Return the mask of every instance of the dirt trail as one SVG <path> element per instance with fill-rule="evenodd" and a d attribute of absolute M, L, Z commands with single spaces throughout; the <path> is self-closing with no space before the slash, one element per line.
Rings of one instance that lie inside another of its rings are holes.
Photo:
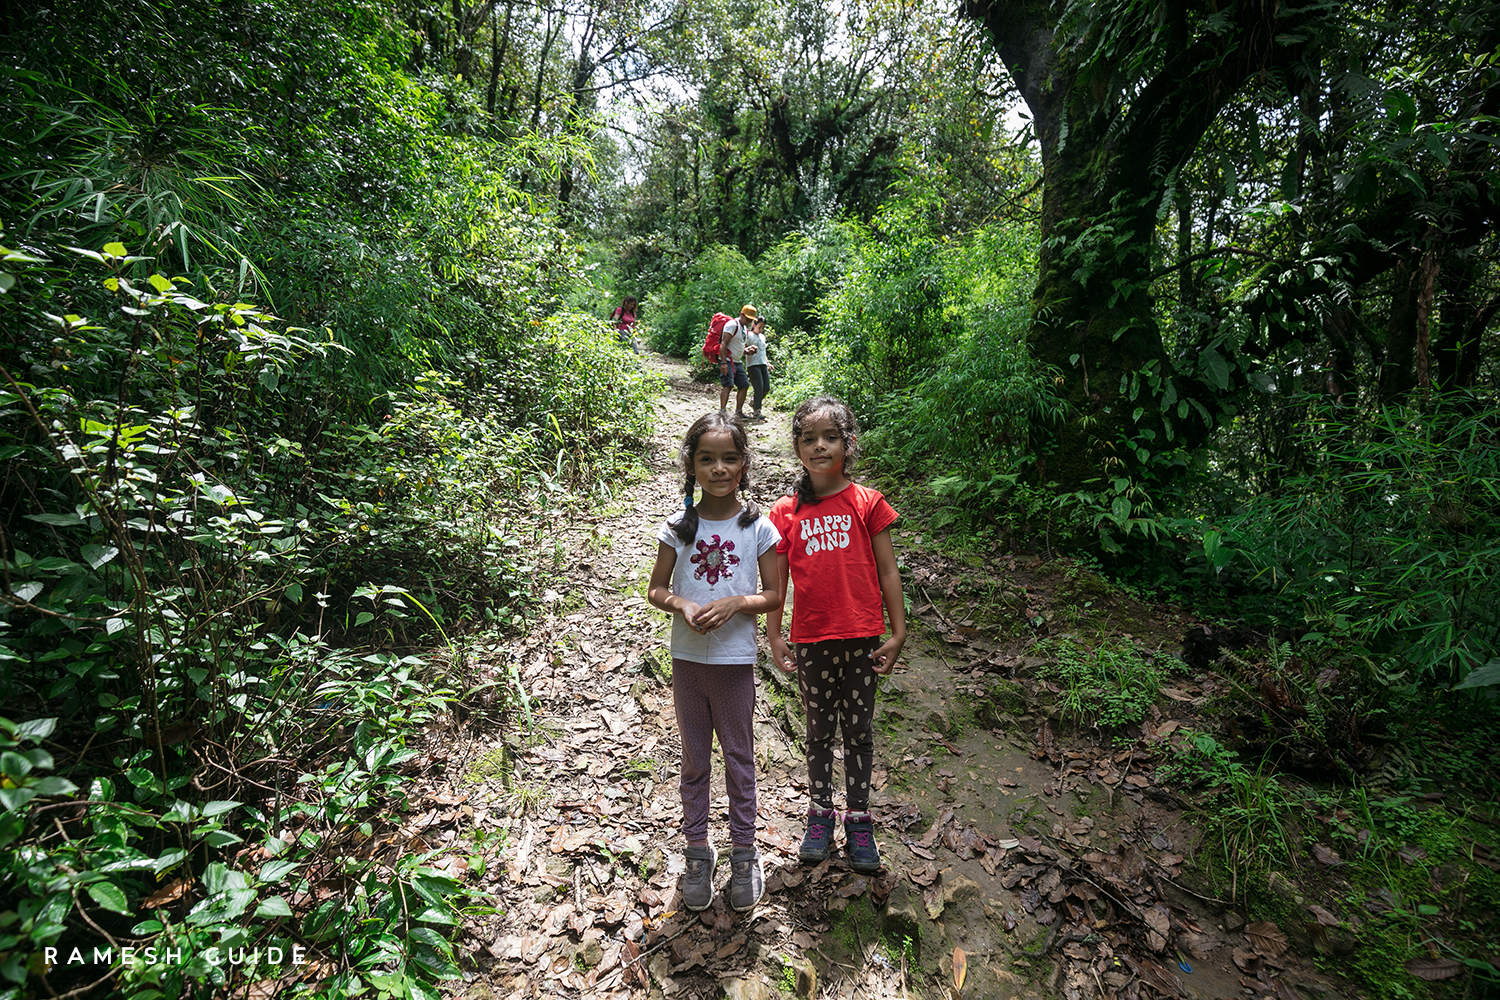
<path fill-rule="evenodd" d="M 717 387 L 693 383 L 680 363 L 648 357 L 671 381 L 660 406 L 650 479 L 631 489 L 618 511 L 558 528 L 556 558 L 565 579 L 528 635 L 499 652 L 504 672 L 514 668 L 533 699 L 530 731 L 494 734 L 457 760 L 487 859 L 482 888 L 503 900 L 501 912 L 471 924 L 475 975 L 454 994 L 469 997 L 947 997 L 953 992 L 955 948 L 963 949 L 965 997 L 1010 997 L 1239 997 L 1247 993 L 1230 955 L 1242 943 L 1234 911 L 1177 888 L 1197 837 L 1178 813 L 1154 800 L 1148 748 L 1071 747 L 1055 727 L 1056 689 L 1027 678 L 1029 642 L 985 637 L 944 583 L 944 566 L 914 531 L 897 531 L 896 542 L 914 612 L 904 661 L 883 685 L 878 712 L 874 808 L 887 873 L 874 879 L 848 872 L 839 854 L 814 870 L 799 866 L 795 853 L 808 803 L 795 684 L 762 659 L 756 729 L 762 850 L 768 895 L 752 914 L 735 914 L 722 898 L 729 866 L 719 865 L 716 904 L 700 916 L 681 911 L 676 736 L 666 651 L 667 619 L 643 600 L 657 526 L 681 504 L 675 449 L 687 424 L 717 403 Z M 788 490 L 794 474 L 787 413 L 769 413 L 768 422 L 754 426 L 753 496 L 765 509 Z M 1053 583 L 1009 562 L 1013 588 L 997 596 L 1027 614 Z M 1288 981 L 1326 995 L 1329 987 L 1287 955 L 1270 959 Z M 717 770 L 710 837 L 727 843 L 727 799 Z"/>

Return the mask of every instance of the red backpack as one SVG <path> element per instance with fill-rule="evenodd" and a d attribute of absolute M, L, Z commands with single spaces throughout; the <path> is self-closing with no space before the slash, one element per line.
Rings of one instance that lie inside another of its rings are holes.
<path fill-rule="evenodd" d="M 721 312 L 714 314 L 710 322 L 709 331 L 705 339 L 702 349 L 703 356 L 712 361 L 719 361 L 721 339 L 724 326 L 734 317 Z"/>

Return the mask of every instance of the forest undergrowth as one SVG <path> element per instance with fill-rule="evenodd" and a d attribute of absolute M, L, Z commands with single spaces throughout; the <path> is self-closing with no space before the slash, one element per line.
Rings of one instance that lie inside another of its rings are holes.
<path fill-rule="evenodd" d="M 454 942 L 498 905 L 479 886 L 491 843 L 466 854 L 423 838 L 425 817 L 460 827 L 473 818 L 439 784 L 442 733 L 483 730 L 544 740 L 514 643 L 564 597 L 562 522 L 612 509 L 647 472 L 652 408 L 664 384 L 602 319 L 625 294 L 642 300 L 638 339 L 694 362 L 708 317 L 750 302 L 769 320 L 777 413 L 818 392 L 843 395 L 859 414 L 868 472 L 909 519 L 910 549 L 958 568 L 908 567 L 912 601 L 939 616 L 938 650 L 1000 642 L 963 666 L 1029 685 L 1025 714 L 1046 761 L 1053 726 L 1089 737 L 1095 775 L 1145 781 L 1200 824 L 1196 890 L 1263 924 L 1373 997 L 1458 999 L 1500 990 L 1496 743 L 1500 724 L 1500 457 L 1493 210 L 1493 19 L 1467 9 L 1416 27 L 1370 13 L 1265 37 L 1314 38 L 1358 64 L 1307 94 L 1242 93 L 1179 164 L 1155 173 L 1142 226 L 1123 200 L 1043 229 L 1043 197 L 1066 197 L 1027 143 L 998 122 L 998 56 L 973 23 L 912 37 L 924 71 L 865 74 L 896 89 L 850 102 L 796 61 L 847 35 L 872 68 L 889 13 L 838 26 L 761 4 L 746 31 L 795 85 L 776 109 L 708 67 L 633 137 L 602 127 L 590 66 L 628 83 L 719 64 L 717 8 L 662 25 L 603 7 L 630 44 L 589 54 L 609 33 L 562 28 L 578 11 L 274 0 L 250 6 L 58 2 L 3 22 L 0 206 L 0 996 L 435 995 L 471 970 Z M 1161 32 L 1129 26 L 1145 7 L 1067 4 L 1064 54 L 1130 52 L 1121 65 L 1075 67 L 1140 95 Z M 1048 278 L 1065 274 L 1102 323 L 1149 334 L 1139 355 L 1052 337 Z M 1190 608 L 1194 626 L 1145 648 L 1120 609 Z M 1283 110 L 1326 99 L 1348 110 L 1318 144 Z M 1234 959 L 1252 993 L 1270 994 L 1277 947 Z M 988 726 L 1013 689 L 979 688 L 960 725 Z M 1469 226 L 1413 233 L 1411 198 Z M 852 145 L 769 140 L 821 120 Z M 1131 767 L 1115 774 L 1099 749 L 1118 739 Z M 512 805 L 534 817 L 538 793 L 521 790 Z M 1045 587 L 1015 576 L 1045 565 Z"/>

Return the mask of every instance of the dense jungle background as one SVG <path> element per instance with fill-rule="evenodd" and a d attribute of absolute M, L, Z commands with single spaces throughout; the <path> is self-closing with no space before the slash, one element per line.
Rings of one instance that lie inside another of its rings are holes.
<path fill-rule="evenodd" d="M 753 303 L 770 322 L 775 411 L 822 392 L 843 396 L 861 416 L 862 470 L 904 513 L 908 598 L 917 606 L 923 553 L 975 568 L 1017 559 L 1097 582 L 1046 609 L 1007 589 L 941 629 L 993 627 L 1057 699 L 1023 716 L 1049 760 L 1053 724 L 1108 746 L 1155 734 L 1156 776 L 1197 811 L 1199 892 L 1271 919 L 1288 907 L 1278 872 L 1338 878 L 1345 909 L 1313 906 L 1306 953 L 1368 997 L 1478 997 L 1500 993 L 1500 760 L 1500 219 L 1500 4 L 1231 0 L 965 0 L 956 7 L 895 0 L 451 0 L 236 0 L 210 4 L 64 0 L 6 7 L 0 44 L 0 868 L 0 996 L 462 996 L 476 969 L 462 929 L 508 909 L 480 876 L 513 846 L 512 827 L 476 824 L 450 843 L 383 853 L 381 819 L 415 811 L 440 729 L 547 736 L 518 642 L 566 592 L 571 559 L 558 530 L 616 510 L 653 471 L 650 444 L 667 379 L 606 321 L 625 295 L 640 298 L 639 347 L 709 373 L 699 350 L 710 316 Z M 1121 600 L 1184 610 L 1190 625 L 1153 670 L 1089 616 Z M 1151 711 L 1174 670 L 1218 671 L 1194 724 L 1166 739 Z M 1163 984 L 1052 976 L 1042 994 L 1152 996 Z M 206 950 L 296 947 L 299 966 L 214 964 Z M 545 811 L 542 791 L 515 786 L 506 823 Z M 952 961 L 913 994 L 959 993 L 964 977 Z M 125 947 L 181 951 L 187 961 L 119 961 Z M 73 946 L 115 958 L 69 965 Z"/>

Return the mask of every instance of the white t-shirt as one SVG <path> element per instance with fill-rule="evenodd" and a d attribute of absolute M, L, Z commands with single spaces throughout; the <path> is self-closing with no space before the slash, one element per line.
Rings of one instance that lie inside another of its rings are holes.
<path fill-rule="evenodd" d="M 728 347 L 733 360 L 737 362 L 743 362 L 746 343 L 745 338 L 749 328 L 740 320 L 732 319 L 722 328 L 721 343 Z"/>
<path fill-rule="evenodd" d="M 658 541 L 673 547 L 678 552 L 672 580 L 672 592 L 700 606 L 725 596 L 749 596 L 761 592 L 757 561 L 759 556 L 774 549 L 780 539 L 779 532 L 764 514 L 745 529 L 738 524 L 739 512 L 727 520 L 700 519 L 695 542 L 683 543 L 672 530 L 671 521 L 662 525 L 657 534 Z M 715 631 L 703 635 L 690 628 L 681 612 L 673 615 L 671 647 L 672 657 L 700 663 L 753 664 L 757 659 L 756 615 L 737 614 Z"/>
<path fill-rule="evenodd" d="M 745 332 L 746 347 L 753 346 L 758 349 L 753 353 L 745 354 L 746 366 L 763 365 L 768 364 L 766 337 L 762 334 L 758 334 L 751 328 Z"/>

